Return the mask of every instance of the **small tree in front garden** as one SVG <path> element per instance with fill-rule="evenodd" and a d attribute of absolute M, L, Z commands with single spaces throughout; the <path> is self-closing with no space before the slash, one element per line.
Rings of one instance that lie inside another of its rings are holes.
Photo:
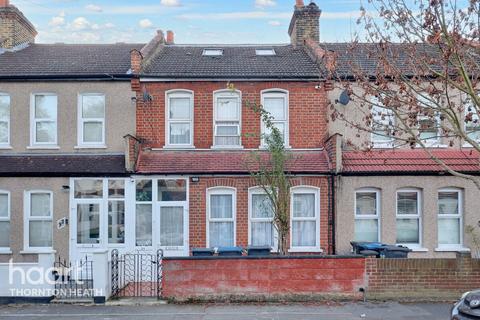
<path fill-rule="evenodd" d="M 251 154 L 251 161 L 248 160 L 249 170 L 256 183 L 266 194 L 273 217 L 273 224 L 278 236 L 278 248 L 279 254 L 283 255 L 287 254 L 288 244 L 288 237 L 290 229 L 290 218 L 289 213 L 291 178 L 286 171 L 286 163 L 291 156 L 285 147 L 283 134 L 273 123 L 274 118 L 262 105 L 252 104 L 246 104 L 260 116 L 265 128 L 265 133 L 261 135 L 265 146 L 265 151 L 253 151 Z"/>

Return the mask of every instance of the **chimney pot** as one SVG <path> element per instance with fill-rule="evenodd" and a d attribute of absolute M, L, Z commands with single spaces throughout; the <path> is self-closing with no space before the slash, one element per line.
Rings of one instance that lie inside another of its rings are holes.
<path fill-rule="evenodd" d="M 0 7 L 8 7 L 10 5 L 9 0 L 0 0 Z"/>
<path fill-rule="evenodd" d="M 174 32 L 170 30 L 167 31 L 166 43 L 169 44 L 174 44 Z"/>
<path fill-rule="evenodd" d="M 296 7 L 302 7 L 306 6 L 304 4 L 304 0 L 296 0 Z"/>

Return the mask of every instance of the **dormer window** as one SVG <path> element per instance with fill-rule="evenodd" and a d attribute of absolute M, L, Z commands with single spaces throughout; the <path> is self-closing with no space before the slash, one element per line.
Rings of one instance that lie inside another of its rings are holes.
<path fill-rule="evenodd" d="M 256 49 L 256 55 L 259 56 L 275 56 L 276 54 L 275 50 L 273 49 Z"/>
<path fill-rule="evenodd" d="M 204 49 L 202 55 L 205 56 L 222 56 L 223 54 L 223 49 Z"/>

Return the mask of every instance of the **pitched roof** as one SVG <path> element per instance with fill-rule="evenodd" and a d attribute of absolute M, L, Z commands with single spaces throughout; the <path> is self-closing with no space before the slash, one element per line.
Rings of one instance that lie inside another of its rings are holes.
<path fill-rule="evenodd" d="M 251 156 L 251 152 L 247 151 L 147 151 L 141 153 L 138 159 L 136 173 L 145 174 L 247 174 L 258 167 L 258 162 Z M 330 173 L 330 168 L 325 151 L 316 151 L 291 151 L 292 156 L 288 161 L 287 166 L 287 170 L 292 173 L 315 174 L 326 173 Z M 259 152 L 259 154 L 264 160 L 269 155 L 265 152 Z"/>
<path fill-rule="evenodd" d="M 399 68 L 406 76 L 416 75 L 419 66 L 414 64 L 418 62 L 419 57 L 427 59 L 428 58 L 438 57 L 440 53 L 438 45 L 422 43 L 417 44 L 397 43 L 392 43 L 381 47 L 380 43 L 320 43 L 320 46 L 324 49 L 335 53 L 336 59 L 336 76 L 340 78 L 352 77 L 361 72 L 362 75 L 376 76 L 378 72 L 383 72 L 378 62 L 378 51 L 386 47 L 387 52 L 386 55 L 390 57 L 389 61 L 393 61 L 395 66 Z M 441 66 L 430 65 L 436 70 L 442 72 Z"/>
<path fill-rule="evenodd" d="M 29 78 L 38 79 L 55 77 L 60 78 L 129 78 L 128 73 L 130 69 L 130 51 L 134 49 L 139 49 L 144 45 L 140 44 L 73 44 L 32 44 L 22 50 L 14 51 L 6 51 L 0 55 L 0 79 L 14 79 L 18 78 L 22 79 Z"/>
<path fill-rule="evenodd" d="M 10 177 L 21 176 L 47 176 L 51 177 L 84 176 L 121 175 L 126 174 L 125 169 L 125 160 L 124 155 L 56 155 L 53 154 L 49 155 L 14 155 L 0 156 L 0 176 L 6 176 Z"/>
<path fill-rule="evenodd" d="M 206 79 L 274 79 L 278 80 L 291 79 L 318 79 L 320 75 L 319 68 L 303 48 L 295 48 L 290 45 L 252 45 L 236 46 L 228 45 L 222 46 L 202 45 L 164 45 L 149 61 L 142 71 L 142 76 L 147 77 L 169 78 Z M 223 56 L 203 56 L 203 50 L 211 48 L 223 49 Z M 274 49 L 277 54 L 273 56 L 257 56 L 255 49 Z"/>
<path fill-rule="evenodd" d="M 348 174 L 358 174 L 415 173 L 440 173 L 446 171 L 438 164 L 423 150 L 419 149 L 413 150 L 408 149 L 406 150 L 376 150 L 364 152 L 356 151 L 344 152 L 343 157 L 343 173 Z M 476 151 L 464 149 L 465 150 L 431 150 L 432 154 L 443 162 L 452 169 L 456 171 L 480 174 L 480 154 Z"/>

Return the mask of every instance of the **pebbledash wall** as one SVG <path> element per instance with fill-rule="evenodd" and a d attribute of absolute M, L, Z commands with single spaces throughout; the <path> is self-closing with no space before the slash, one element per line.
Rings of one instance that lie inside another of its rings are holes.
<path fill-rule="evenodd" d="M 471 258 L 469 254 L 459 253 L 457 258 L 421 259 L 378 259 L 355 256 L 311 256 L 259 258 L 251 257 L 199 258 L 195 257 L 177 258 L 165 258 L 163 266 L 163 298 L 176 301 L 209 300 L 215 301 L 224 300 L 234 301 L 291 300 L 345 299 L 361 299 L 365 296 L 369 300 L 387 299 L 400 300 L 456 300 L 462 293 L 480 287 L 480 260 Z"/>

